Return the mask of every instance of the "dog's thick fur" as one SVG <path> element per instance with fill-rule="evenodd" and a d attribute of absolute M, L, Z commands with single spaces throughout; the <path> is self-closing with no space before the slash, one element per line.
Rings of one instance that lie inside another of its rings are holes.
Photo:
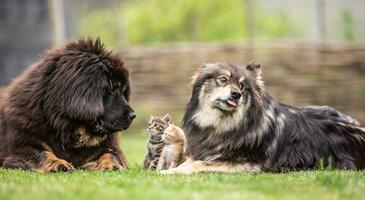
<path fill-rule="evenodd" d="M 128 166 L 124 155 L 119 146 L 118 131 L 128 128 L 134 113 L 127 103 L 130 91 L 128 70 L 123 67 L 123 61 L 116 55 L 104 48 L 99 39 L 95 40 L 89 39 L 82 39 L 76 42 L 68 42 L 64 46 L 46 51 L 37 62 L 31 66 L 8 86 L 0 90 L 0 165 L 6 168 L 17 168 L 41 172 L 68 171 L 78 167 L 95 170 L 120 169 Z M 117 96 L 122 99 L 118 102 L 111 100 Z M 112 111 L 121 111 L 117 113 Z"/>
<path fill-rule="evenodd" d="M 270 171 L 275 172 L 314 169 L 319 163 L 341 169 L 365 169 L 365 130 L 359 126 L 358 122 L 350 117 L 326 106 L 300 108 L 287 105 L 278 102 L 266 92 L 261 77 L 261 69 L 259 64 L 250 64 L 246 66 L 239 66 L 225 63 L 218 64 L 205 64 L 196 74 L 193 78 L 193 88 L 192 95 L 187 107 L 183 122 L 184 128 L 187 134 L 187 146 L 186 155 L 189 159 L 179 167 L 161 173 L 189 173 L 203 171 L 248 172 Z M 225 93 L 225 88 L 241 92 L 235 104 L 230 96 Z M 222 75 L 228 78 L 221 80 L 228 82 L 222 85 L 219 81 Z"/>

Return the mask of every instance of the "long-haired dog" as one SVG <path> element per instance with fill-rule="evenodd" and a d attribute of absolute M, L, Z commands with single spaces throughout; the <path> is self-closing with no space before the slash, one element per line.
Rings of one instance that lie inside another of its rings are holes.
<path fill-rule="evenodd" d="M 255 63 L 244 66 L 217 63 L 203 65 L 193 78 L 193 86 L 191 99 L 188 103 L 183 121 L 183 125 L 187 135 L 187 147 L 186 151 L 187 161 L 177 168 L 161 173 L 189 173 L 203 171 L 245 172 L 255 172 L 264 171 L 281 172 L 285 171 L 314 169 L 320 163 L 342 169 L 365 169 L 365 130 L 359 126 L 358 122 L 350 117 L 326 106 L 314 106 L 298 108 L 280 103 L 266 92 L 261 77 L 261 66 Z"/>
<path fill-rule="evenodd" d="M 18 77 L 8 86 L 2 89 L 0 95 L 0 166 L 7 168 L 17 168 L 42 172 L 69 171 L 75 168 L 82 168 L 94 170 L 120 169 L 127 167 L 127 161 L 119 146 L 118 132 L 127 129 L 135 116 L 133 111 L 128 102 L 130 90 L 128 70 L 124 67 L 121 59 L 116 55 L 105 49 L 99 40 L 83 39 L 76 42 L 68 42 L 64 46 L 46 51 L 39 60 Z"/>

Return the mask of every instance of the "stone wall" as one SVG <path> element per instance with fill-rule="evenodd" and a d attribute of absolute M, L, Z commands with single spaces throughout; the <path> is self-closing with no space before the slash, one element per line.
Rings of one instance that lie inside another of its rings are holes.
<path fill-rule="evenodd" d="M 173 44 L 161 46 L 137 47 L 132 47 L 120 49 L 121 55 L 125 59 L 127 67 L 131 70 L 132 86 L 132 105 L 141 113 L 140 117 L 144 118 L 153 113 L 159 114 L 164 112 L 179 113 L 180 118 L 191 92 L 190 79 L 193 73 L 202 63 L 211 62 L 228 62 L 244 64 L 254 60 L 263 66 L 263 77 L 268 91 L 275 97 L 285 103 L 293 105 L 329 105 L 351 115 L 365 124 L 365 46 L 296 44 L 279 44 L 247 46 L 240 44 Z"/>

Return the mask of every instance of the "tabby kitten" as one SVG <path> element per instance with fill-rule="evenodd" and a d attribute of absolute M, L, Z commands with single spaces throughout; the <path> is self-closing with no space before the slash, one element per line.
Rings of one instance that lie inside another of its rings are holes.
<path fill-rule="evenodd" d="M 153 117 L 152 115 L 149 121 L 147 131 L 149 135 L 149 139 L 147 143 L 147 148 L 148 152 L 146 156 L 145 155 L 144 165 L 144 169 L 156 170 L 157 165 L 163 148 L 165 144 L 163 140 L 162 141 L 162 136 L 165 130 L 171 122 L 171 116 L 168 114 L 164 115 L 166 116 L 160 117 Z"/>
<path fill-rule="evenodd" d="M 177 126 L 176 126 L 171 123 L 165 130 L 163 135 L 162 136 L 163 141 L 165 142 L 165 147 L 164 145 L 157 167 L 157 171 L 174 168 L 181 164 L 184 160 L 184 154 L 186 146 L 186 140 L 185 135 L 183 130 Z"/>

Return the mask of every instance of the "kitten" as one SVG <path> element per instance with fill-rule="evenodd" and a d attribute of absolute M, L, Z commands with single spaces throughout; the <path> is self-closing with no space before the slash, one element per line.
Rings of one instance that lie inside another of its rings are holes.
<path fill-rule="evenodd" d="M 155 170 L 157 166 L 162 150 L 165 144 L 163 140 L 162 141 L 162 136 L 165 130 L 171 122 L 171 116 L 168 114 L 164 115 L 166 116 L 160 117 L 153 117 L 152 115 L 149 121 L 147 131 L 149 135 L 149 139 L 147 143 L 147 148 L 148 152 L 146 156 L 145 155 L 144 165 L 144 169 L 146 169 Z"/>
<path fill-rule="evenodd" d="M 171 123 L 165 130 L 163 135 L 162 138 L 165 143 L 165 147 L 164 145 L 157 167 L 158 172 L 159 171 L 161 170 L 174 168 L 181 164 L 184 160 L 184 155 L 186 144 L 186 140 L 184 132 L 182 129 L 176 126 Z"/>

